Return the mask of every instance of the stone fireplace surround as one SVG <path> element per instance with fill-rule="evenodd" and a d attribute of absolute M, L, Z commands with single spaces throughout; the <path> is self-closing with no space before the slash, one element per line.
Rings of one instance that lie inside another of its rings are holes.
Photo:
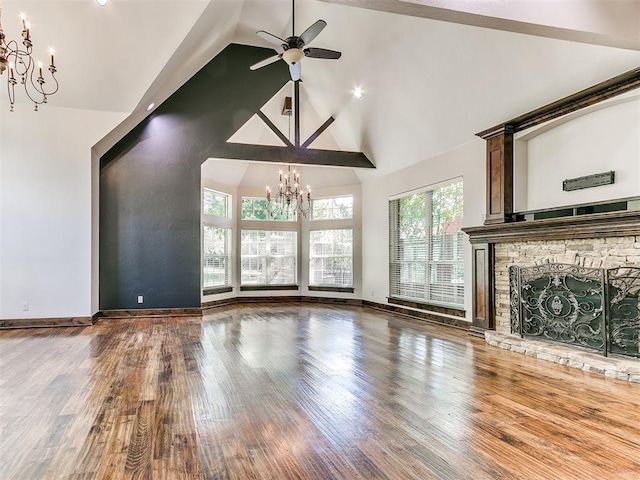
<path fill-rule="evenodd" d="M 640 383 L 640 360 L 616 357 L 603 357 L 599 354 L 573 347 L 541 341 L 521 338 L 510 333 L 510 317 L 509 266 L 528 267 L 545 263 L 567 263 L 592 268 L 611 268 L 625 266 L 640 266 L 640 211 L 617 212 L 482 226 L 465 229 L 475 249 L 490 251 L 486 275 L 478 271 L 478 266 L 474 264 L 475 278 L 487 278 L 490 284 L 483 288 L 489 292 L 490 312 L 495 330 L 489 329 L 483 332 L 486 340 L 489 344 L 546 360 L 623 380 Z M 474 292 L 476 298 L 482 292 Z"/>
<path fill-rule="evenodd" d="M 606 269 L 625 266 L 640 266 L 640 236 L 557 240 L 538 240 L 496 244 L 494 269 L 495 275 L 495 305 L 496 331 L 503 333 L 510 333 L 510 325 L 509 282 L 508 269 L 510 265 L 528 267 L 545 263 L 558 263 L 571 264 L 583 267 Z"/>

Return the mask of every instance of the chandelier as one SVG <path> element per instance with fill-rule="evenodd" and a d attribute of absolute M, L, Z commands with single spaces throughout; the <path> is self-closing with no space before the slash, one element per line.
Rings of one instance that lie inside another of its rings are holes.
<path fill-rule="evenodd" d="M 15 88 L 18 83 L 23 87 L 27 96 L 34 104 L 34 109 L 38 111 L 38 105 L 47 103 L 48 97 L 56 93 L 59 86 L 55 76 L 57 70 L 54 61 L 54 50 L 50 48 L 50 63 L 48 70 L 53 81 L 50 88 L 45 87 L 46 82 L 43 76 L 43 67 L 41 62 L 34 61 L 32 56 L 33 44 L 30 29 L 30 24 L 22 13 L 22 46 L 15 40 L 7 41 L 2 26 L 1 18 L 2 8 L 0 4 L 0 75 L 8 69 L 7 89 L 10 105 L 10 111 L 14 111 L 15 95 Z M 36 72 L 36 63 L 38 67 Z"/>
<path fill-rule="evenodd" d="M 286 173 L 281 170 L 279 172 L 279 187 L 273 198 L 270 186 L 266 187 L 267 210 L 271 216 L 277 218 L 288 217 L 289 212 L 296 212 L 305 217 L 309 212 L 311 208 L 311 189 L 308 184 L 305 190 L 300 188 L 300 173 L 288 166 Z"/>

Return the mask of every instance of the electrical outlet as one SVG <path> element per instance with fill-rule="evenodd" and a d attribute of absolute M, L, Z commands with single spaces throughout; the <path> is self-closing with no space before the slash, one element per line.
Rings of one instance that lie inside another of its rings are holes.
<path fill-rule="evenodd" d="M 142 304 L 144 300 L 143 296 L 142 295 L 138 295 L 137 300 L 138 304 Z"/>
<path fill-rule="evenodd" d="M 28 311 L 29 309 L 29 304 L 28 302 L 24 302 L 23 305 L 23 311 Z"/>

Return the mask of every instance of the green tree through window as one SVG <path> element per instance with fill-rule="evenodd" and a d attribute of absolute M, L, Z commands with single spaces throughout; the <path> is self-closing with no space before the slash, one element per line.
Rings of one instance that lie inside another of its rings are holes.
<path fill-rule="evenodd" d="M 208 188 L 204 188 L 203 195 L 203 214 L 208 215 L 225 218 L 228 217 L 228 201 L 229 195 L 221 193 Z"/>

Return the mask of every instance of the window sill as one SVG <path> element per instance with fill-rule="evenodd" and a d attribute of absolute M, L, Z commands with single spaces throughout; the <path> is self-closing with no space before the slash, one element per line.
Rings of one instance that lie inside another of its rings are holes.
<path fill-rule="evenodd" d="M 310 291 L 330 292 L 343 293 L 354 293 L 354 287 L 326 286 L 309 286 L 308 289 Z"/>
<path fill-rule="evenodd" d="M 246 285 L 240 287 L 240 291 L 260 291 L 281 290 L 279 291 L 286 290 L 299 290 L 299 285 Z"/>
<path fill-rule="evenodd" d="M 407 307 L 435 312 L 458 317 L 465 318 L 466 314 L 465 310 L 462 308 L 458 308 L 450 306 L 445 306 L 427 303 L 425 302 L 420 302 L 397 298 L 392 297 L 388 297 L 388 303 Z"/>
<path fill-rule="evenodd" d="M 211 287 L 205 288 L 202 290 L 202 294 L 205 295 L 209 295 L 225 293 L 231 292 L 233 291 L 233 287 L 229 286 L 223 286 L 219 287 Z"/>

